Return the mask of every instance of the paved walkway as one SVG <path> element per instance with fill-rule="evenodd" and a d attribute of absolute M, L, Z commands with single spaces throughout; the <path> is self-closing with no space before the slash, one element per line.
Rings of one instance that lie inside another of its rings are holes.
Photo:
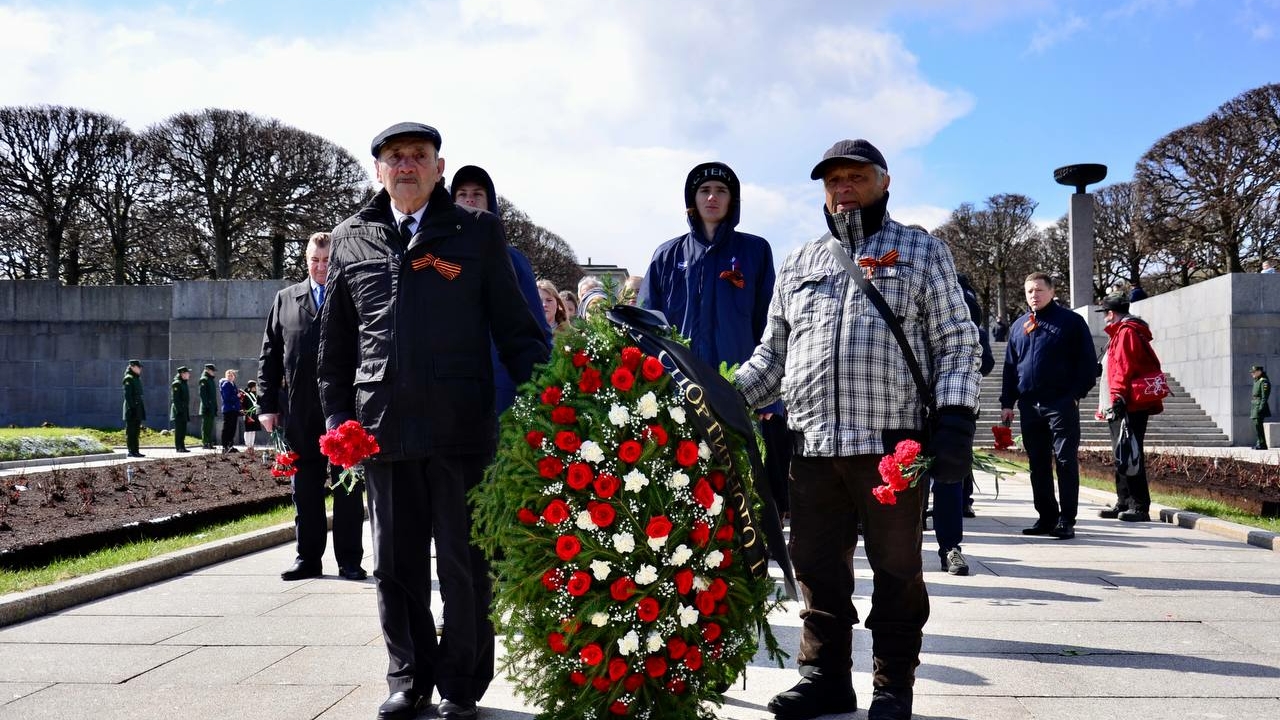
<path fill-rule="evenodd" d="M 1000 499 L 979 495 L 977 520 L 966 521 L 966 550 L 974 575 L 956 578 L 939 571 L 931 532 L 926 534 L 925 569 L 933 605 L 916 690 L 916 718 L 1004 720 L 1218 718 L 1270 720 L 1280 717 L 1280 554 L 1228 538 L 1168 523 L 1128 524 L 1095 518 L 1108 497 L 1084 490 L 1077 538 L 1071 541 L 1024 537 L 1017 531 L 1032 522 L 1029 486 L 1024 480 L 1004 480 Z M 286 584 L 277 575 L 293 558 L 286 543 L 0 630 L 0 720 L 49 718 L 154 719 L 369 720 L 385 695 L 385 654 L 378 627 L 373 581 L 355 583 L 329 578 Z M 780 670 L 761 660 L 728 695 L 717 717 L 741 720 L 771 718 L 764 706 L 772 695 L 795 682 L 794 664 Z M 535 716 L 505 680 L 496 682 L 482 703 L 482 719 L 526 720 Z M 870 700 L 869 637 L 859 626 L 855 640 L 855 687 L 864 706 Z M 793 653 L 799 632 L 798 604 L 788 604 L 772 620 L 783 647 Z M 863 617 L 869 609 L 870 574 L 860 553 L 856 604 Z M 865 719 L 861 711 L 837 717 Z"/>

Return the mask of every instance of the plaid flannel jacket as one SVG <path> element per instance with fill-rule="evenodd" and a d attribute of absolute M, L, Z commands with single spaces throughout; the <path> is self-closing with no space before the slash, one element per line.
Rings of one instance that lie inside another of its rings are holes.
<path fill-rule="evenodd" d="M 789 427 L 801 436 L 796 448 L 802 455 L 831 457 L 883 453 L 882 430 L 921 428 L 922 402 L 901 350 L 880 314 L 818 239 L 796 248 L 785 260 L 777 279 L 763 340 L 737 372 L 735 381 L 751 407 L 762 407 L 781 397 L 787 407 Z M 937 407 L 956 406 L 977 409 L 980 383 L 978 334 L 957 281 L 953 257 L 944 243 L 922 231 L 909 229 L 885 216 L 882 228 L 867 239 L 862 237 L 860 223 L 845 213 L 835 216 L 836 237 L 853 258 L 879 258 L 893 249 L 900 254 L 893 266 L 874 268 L 872 280 L 898 318 L 928 383 L 935 391 Z"/>

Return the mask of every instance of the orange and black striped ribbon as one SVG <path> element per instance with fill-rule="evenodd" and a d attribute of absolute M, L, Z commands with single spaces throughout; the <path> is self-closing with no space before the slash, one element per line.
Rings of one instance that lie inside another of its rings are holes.
<path fill-rule="evenodd" d="M 412 269 L 416 271 L 434 267 L 440 275 L 449 280 L 455 279 L 461 273 L 461 266 L 457 264 L 445 261 L 427 252 L 423 257 L 416 259 L 411 262 Z"/>
<path fill-rule="evenodd" d="M 866 276 L 869 280 L 873 277 L 874 269 L 878 267 L 891 267 L 895 265 L 899 257 L 899 252 L 895 249 L 891 249 L 879 258 L 867 257 L 858 258 L 857 265 L 866 269 Z"/>

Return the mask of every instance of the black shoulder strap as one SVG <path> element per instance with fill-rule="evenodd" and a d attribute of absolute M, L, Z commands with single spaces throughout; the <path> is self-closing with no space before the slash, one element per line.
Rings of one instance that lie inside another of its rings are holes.
<path fill-rule="evenodd" d="M 837 240 L 829 232 L 824 235 L 823 241 L 826 248 L 844 268 L 859 288 L 881 315 L 898 343 L 918 390 L 927 418 L 932 418 L 936 413 L 936 400 L 933 392 L 926 382 L 918 361 L 907 339 L 899 321 L 875 286 L 868 281 Z"/>

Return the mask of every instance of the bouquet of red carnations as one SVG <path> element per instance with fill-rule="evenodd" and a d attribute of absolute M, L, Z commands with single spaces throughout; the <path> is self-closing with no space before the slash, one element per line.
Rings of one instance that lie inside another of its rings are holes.
<path fill-rule="evenodd" d="M 357 420 L 348 420 L 336 428 L 330 430 L 319 439 L 320 450 L 331 463 L 342 468 L 337 485 L 349 492 L 365 477 L 361 463 L 381 451 L 375 438 Z"/>
<path fill-rule="evenodd" d="M 933 458 L 920 455 L 922 448 L 919 442 L 912 440 L 902 440 L 895 447 L 894 453 L 886 455 L 881 459 L 878 469 L 884 484 L 873 489 L 872 494 L 881 504 L 894 505 L 897 501 L 896 493 L 915 486 L 923 472 L 929 468 Z"/>
<path fill-rule="evenodd" d="M 272 476 L 278 478 L 291 477 L 297 473 L 296 462 L 299 454 L 290 449 L 286 440 L 282 429 L 278 428 L 270 434 L 274 457 L 271 469 Z"/>

